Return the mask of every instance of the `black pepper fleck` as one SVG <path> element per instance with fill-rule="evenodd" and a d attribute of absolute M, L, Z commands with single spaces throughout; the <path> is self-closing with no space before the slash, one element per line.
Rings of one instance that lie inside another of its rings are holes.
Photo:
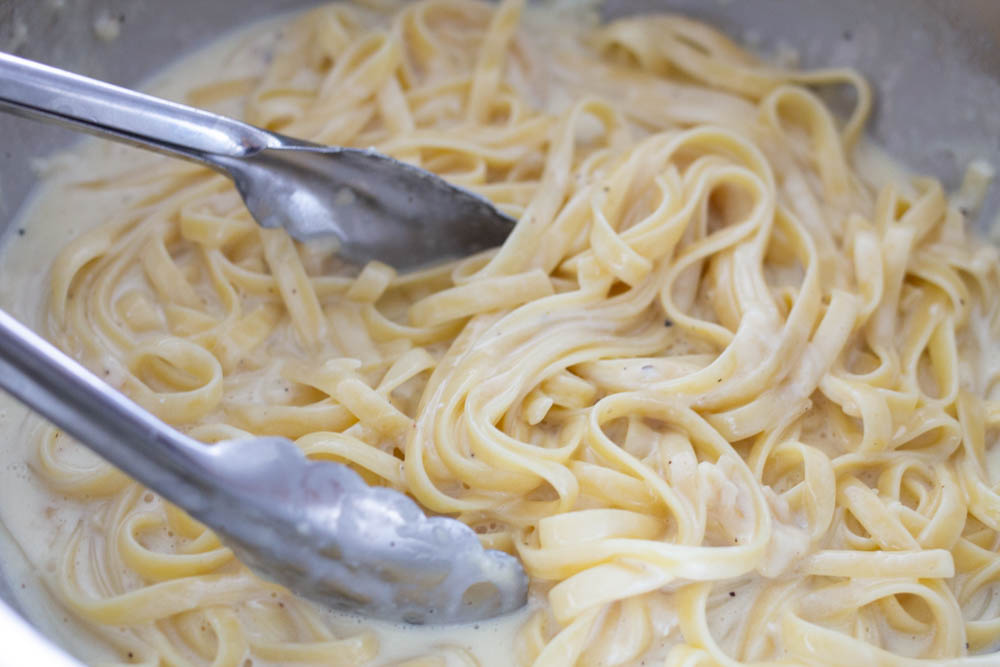
<path fill-rule="evenodd" d="M 729 596 L 731 597 L 735 597 L 736 595 L 735 591 L 729 591 Z"/>
<path fill-rule="evenodd" d="M 669 319 L 666 319 L 664 322 L 664 326 L 666 327 L 670 327 L 673 326 L 673 322 Z"/>

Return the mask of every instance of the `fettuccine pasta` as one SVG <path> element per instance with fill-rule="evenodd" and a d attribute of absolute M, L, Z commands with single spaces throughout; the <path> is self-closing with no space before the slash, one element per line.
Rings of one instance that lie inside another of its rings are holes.
<path fill-rule="evenodd" d="M 852 69 L 795 70 L 761 61 L 704 23 L 668 14 L 625 18 L 606 24 L 525 6 L 523 1 L 423 0 L 384 7 L 332 3 L 288 20 L 254 44 L 260 59 L 188 91 L 187 102 L 240 114 L 249 123 L 321 143 L 376 148 L 482 194 L 520 221 L 501 249 L 403 276 L 381 262 L 353 268 L 324 244 L 298 244 L 283 231 L 258 228 L 225 178 L 199 166 L 151 156 L 142 169 L 92 176 L 80 165 L 74 189 L 122 193 L 122 203 L 67 243 L 51 266 L 45 323 L 49 337 L 143 407 L 206 443 L 253 434 L 286 435 L 311 457 L 348 463 L 370 483 L 406 491 L 428 512 L 457 517 L 475 529 L 486 546 L 517 554 L 532 579 L 532 602 L 513 638 L 482 654 L 455 637 L 429 649 L 392 647 L 373 625 L 338 618 L 256 577 L 206 528 L 47 427 L 30 457 L 33 474 L 82 513 L 60 531 L 46 583 L 53 596 L 124 662 L 154 665 L 377 664 L 406 657 L 405 665 L 735 665 L 748 663 L 905 665 L 992 651 L 1000 638 L 1000 459 L 997 455 L 1000 281 L 997 249 L 969 237 L 963 215 L 936 181 L 873 168 L 859 147 L 872 101 L 868 83 Z M 845 117 L 833 114 L 821 94 L 832 85 L 851 89 L 855 106 Z"/>

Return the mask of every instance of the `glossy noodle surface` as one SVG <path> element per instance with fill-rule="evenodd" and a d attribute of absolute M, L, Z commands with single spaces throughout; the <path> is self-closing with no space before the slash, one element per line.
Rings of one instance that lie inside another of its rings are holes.
<path fill-rule="evenodd" d="M 291 437 L 309 456 L 347 462 L 370 482 L 409 492 L 428 512 L 455 516 L 477 529 L 485 545 L 518 554 L 532 580 L 532 604 L 507 630 L 476 639 L 486 628 L 402 632 L 330 614 L 250 574 L 208 530 L 36 419 L 8 438 L 11 464 L 27 463 L 40 515 L 7 521 L 50 593 L 115 661 L 156 665 L 382 664 L 403 659 L 407 665 L 562 665 L 909 664 L 909 658 L 951 658 L 991 650 L 1000 636 L 1000 517 L 996 348 L 1000 299 L 997 250 L 969 236 L 965 220 L 938 182 L 877 166 L 862 138 L 871 101 L 868 84 L 852 69 L 797 70 L 763 62 L 709 26 L 675 15 L 638 16 L 599 25 L 584 13 L 456 0 L 424 0 L 378 9 L 348 4 L 327 5 L 237 38 L 179 89 L 187 102 L 229 113 L 266 128 L 323 143 L 376 148 L 487 196 L 520 221 L 503 248 L 420 273 L 400 275 L 381 263 L 351 268 L 325 244 L 302 245 L 252 222 L 228 180 L 202 167 L 90 143 L 53 176 L 11 255 L 44 226 L 45 198 L 64 198 L 58 255 L 8 279 L 7 296 L 37 286 L 41 308 L 20 308 L 49 338 L 147 409 L 206 443 L 256 433 Z M 835 85 L 852 90 L 854 111 L 836 117 L 821 95 Z"/>

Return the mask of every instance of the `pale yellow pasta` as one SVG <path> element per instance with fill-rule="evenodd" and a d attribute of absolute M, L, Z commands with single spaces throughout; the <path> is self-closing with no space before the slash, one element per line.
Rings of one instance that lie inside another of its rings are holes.
<path fill-rule="evenodd" d="M 282 231 L 257 229 L 225 180 L 205 169 L 162 159 L 146 173 L 103 179 L 87 187 L 140 193 L 65 247 L 51 268 L 48 335 L 146 408 L 208 443 L 249 433 L 291 436 L 309 456 L 349 463 L 370 482 L 407 491 L 429 512 L 456 516 L 478 530 L 485 545 L 518 554 L 532 580 L 532 604 L 515 639 L 485 657 L 455 641 L 400 665 L 564 665 L 911 664 L 922 658 L 955 659 L 996 649 L 1000 640 L 1000 489 L 998 365 L 988 362 L 1000 343 L 1000 266 L 997 249 L 971 238 L 939 182 L 896 172 L 883 188 L 867 179 L 855 153 L 872 103 L 867 81 L 850 69 L 798 71 L 765 63 L 707 25 L 674 15 L 623 18 L 606 25 L 513 1 L 421 0 L 412 3 L 332 4 L 288 20 L 262 65 L 192 91 L 192 101 L 236 107 L 249 122 L 308 140 L 381 149 L 489 197 L 520 221 L 501 249 L 405 276 L 378 262 L 349 271 L 327 246 L 297 244 Z M 40 440 L 32 468 L 46 483 L 87 510 L 90 519 L 67 528 L 50 588 L 56 597 L 127 662 L 180 665 L 367 664 L 386 652 L 372 628 L 333 621 L 307 602 L 252 576 L 209 531 L 102 462 L 74 460 L 65 437 L 49 429 Z M 848 118 L 834 116 L 819 91 L 834 84 L 852 87 L 857 103 Z"/>

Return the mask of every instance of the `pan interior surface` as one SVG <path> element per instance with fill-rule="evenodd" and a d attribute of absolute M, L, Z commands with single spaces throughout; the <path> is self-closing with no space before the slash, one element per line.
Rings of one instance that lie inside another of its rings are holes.
<path fill-rule="evenodd" d="M 873 85 L 877 96 L 869 129 L 873 141 L 912 170 L 939 178 L 947 192 L 959 191 L 968 164 L 1000 165 L 1000 54 L 995 45 L 1000 34 L 1000 6 L 986 1 L 955 4 L 942 2 L 828 3 L 812 0 L 791 5 L 780 0 L 745 2 L 647 2 L 620 0 L 596 6 L 606 21 L 665 8 L 707 22 L 763 55 L 767 61 L 811 68 L 841 66 L 859 69 Z M 242 6 L 235 3 L 198 3 L 180 0 L 172 5 L 172 21 L 158 20 L 156 4 L 87 0 L 71 3 L 14 1 L 0 6 L 0 48 L 118 83 L 134 84 L 196 46 L 205 44 L 235 26 L 312 6 L 295 0 Z M 0 118 L 0 134 L 8 139 L 0 156 L 0 238 L 16 244 L 20 231 L 14 220 L 37 182 L 36 158 L 69 145 L 73 135 L 6 117 Z M 0 572 L 0 598 L 17 609 L 19 596 L 8 585 L 23 575 L 15 548 L 8 544 Z M 983 235 L 991 235 L 999 206 L 996 186 L 968 217 Z M 835 111 L 846 115 L 859 100 L 849 86 L 823 86 L 822 97 Z M 524 289 L 540 300 L 556 289 L 537 275 L 525 275 L 514 289 Z M 448 324 L 435 310 L 428 308 L 410 315 L 428 327 Z M 6 307 L 22 297 L 9 287 L 0 289 L 0 306 Z M 44 233 L 60 245 L 58 226 L 50 225 Z M 351 368 L 339 370 L 338 384 L 346 377 L 358 381 Z M 929 557 L 927 566 L 943 572 L 947 564 Z M 371 274 L 376 281 L 354 289 L 360 293 L 390 274 Z M 753 594 L 753 585 L 725 594 Z M 433 641 L 448 642 L 450 634 L 442 630 Z M 510 620 L 510 633 L 525 620 Z M 512 308 L 518 304 L 499 303 L 496 308 Z M 914 627 L 925 620 L 917 612 Z M 90 224 L 81 222 L 71 235 Z M 840 571 L 828 563 L 829 572 Z M 51 626 L 45 632 L 59 634 Z"/>

